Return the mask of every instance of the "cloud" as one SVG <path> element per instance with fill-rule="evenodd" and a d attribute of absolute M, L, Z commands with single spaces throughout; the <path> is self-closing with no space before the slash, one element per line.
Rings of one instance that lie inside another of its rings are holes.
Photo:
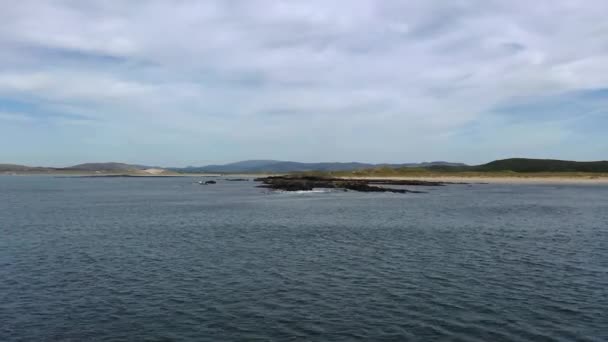
<path fill-rule="evenodd" d="M 67 120 L 57 112 L 87 117 L 87 136 L 76 131 L 82 126 L 51 130 L 46 136 L 48 153 L 76 163 L 82 155 L 155 164 L 192 164 L 264 157 L 299 160 L 414 161 L 455 158 L 469 163 L 503 156 L 512 147 L 497 135 L 470 133 L 482 127 L 486 132 L 519 132 L 519 139 L 531 142 L 525 146 L 534 154 L 534 142 L 540 135 L 553 142 L 537 152 L 559 155 L 559 147 L 580 135 L 581 127 L 549 127 L 558 117 L 583 115 L 567 106 L 552 113 L 561 99 L 577 92 L 590 92 L 608 87 L 608 25 L 602 15 L 608 11 L 606 1 L 508 1 L 351 1 L 152 1 L 130 2 L 98 1 L 24 1 L 2 6 L 0 33 L 0 99 L 36 104 L 25 115 L 36 120 Z M 55 150 L 54 141 L 61 141 L 67 135 L 82 142 L 82 150 L 66 156 Z M 511 110 L 511 105 L 531 119 L 515 122 L 497 112 Z M 479 157 L 466 134 L 491 147 Z M 38 151 L 20 150 L 24 162 L 36 161 Z M 585 152 L 589 158 L 602 158 L 599 147 L 596 154 Z M 22 126 L 22 135 L 34 135 L 34 131 Z M 541 111 L 535 109 L 541 101 L 548 101 Z M 602 120 L 602 113 L 585 120 Z"/>

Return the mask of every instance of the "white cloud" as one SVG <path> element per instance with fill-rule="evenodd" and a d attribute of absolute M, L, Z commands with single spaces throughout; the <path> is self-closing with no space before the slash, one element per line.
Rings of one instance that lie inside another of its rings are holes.
<path fill-rule="evenodd" d="M 447 3 L 443 1 L 215 1 L 139 2 L 103 1 L 20 1 L 0 5 L 0 98 L 26 100 L 33 98 L 50 106 L 69 106 L 71 112 L 83 113 L 100 123 L 96 135 L 119 142 L 126 139 L 149 142 L 153 137 L 183 151 L 166 162 L 195 163 L 209 154 L 222 161 L 261 156 L 290 159 L 402 161 L 451 158 L 451 150 L 435 146 L 419 147 L 417 141 L 452 144 L 459 130 L 478 121 L 492 122 L 492 109 L 517 97 L 533 97 L 608 86 L 608 28 L 604 16 L 608 9 L 606 1 L 464 1 Z M 545 133 L 562 141 L 570 136 L 552 128 Z M 165 163 L 143 148 L 140 152 L 154 163 Z M 214 146 L 215 152 L 202 151 L 197 145 Z M 459 158 L 478 161 L 464 153 Z M 532 130 L 522 129 L 523 134 L 533 136 Z M 482 139 L 493 140 L 491 133 Z"/>
<path fill-rule="evenodd" d="M 103 102 L 115 98 L 126 98 L 136 96 L 144 96 L 151 91 L 152 86 L 140 83 L 136 81 L 122 80 L 111 75 L 98 74 L 94 71 L 88 72 L 79 72 L 75 73 L 71 72 L 40 71 L 31 73 L 0 73 L 0 91 L 11 93 L 29 93 L 50 99 L 73 101 L 80 101 Z"/>

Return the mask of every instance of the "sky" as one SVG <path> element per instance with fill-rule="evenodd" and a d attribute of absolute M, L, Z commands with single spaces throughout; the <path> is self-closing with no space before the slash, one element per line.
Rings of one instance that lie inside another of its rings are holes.
<path fill-rule="evenodd" d="M 204 165 L 250 159 L 271 159 L 303 161 L 417 162 L 439 160 L 476 164 L 507 157 L 522 157 L 591 160 L 608 160 L 608 0 L 495 1 L 307 0 L 106 1 L 0 0 L 0 163 L 54 166 L 113 161 L 166 166 Z"/>

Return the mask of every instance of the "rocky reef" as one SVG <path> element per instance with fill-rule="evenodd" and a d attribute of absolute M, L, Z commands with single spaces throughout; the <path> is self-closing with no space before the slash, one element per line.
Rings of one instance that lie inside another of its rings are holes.
<path fill-rule="evenodd" d="M 309 191 L 318 188 L 322 188 L 350 190 L 362 192 L 382 192 L 405 193 L 422 193 L 422 191 L 417 191 L 379 186 L 377 185 L 398 185 L 421 186 L 441 186 L 446 183 L 414 180 L 365 179 L 357 179 L 335 178 L 312 176 L 272 176 L 254 179 L 256 181 L 264 183 L 258 187 L 276 190 L 291 191 Z"/>

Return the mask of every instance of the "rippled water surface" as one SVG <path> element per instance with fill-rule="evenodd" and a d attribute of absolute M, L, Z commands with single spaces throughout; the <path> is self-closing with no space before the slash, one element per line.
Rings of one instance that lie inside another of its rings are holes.
<path fill-rule="evenodd" d="M 502 185 L 456 185 L 429 189 L 428 194 L 318 193 L 265 193 L 251 182 L 218 181 L 218 185 L 199 186 L 190 178 L 106 178 L 0 177 L 0 341 L 255 341 L 451 340 L 474 341 L 608 341 L 608 186 Z"/>

